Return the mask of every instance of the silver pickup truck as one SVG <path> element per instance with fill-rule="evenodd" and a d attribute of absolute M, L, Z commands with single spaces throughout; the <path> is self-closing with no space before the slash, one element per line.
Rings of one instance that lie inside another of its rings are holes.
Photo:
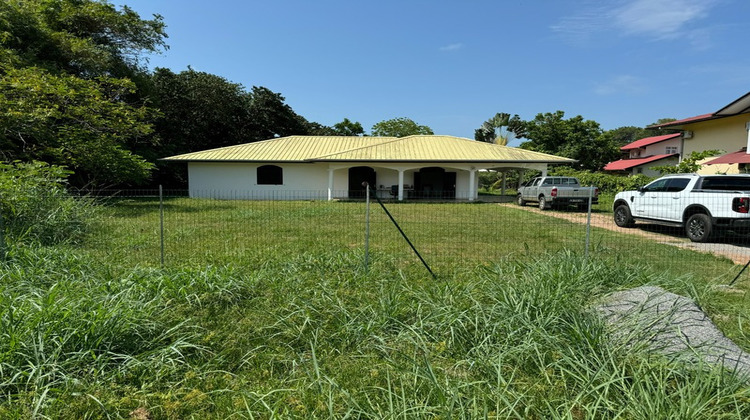
<path fill-rule="evenodd" d="M 523 186 L 518 189 L 517 200 L 518 205 L 523 206 L 530 202 L 538 203 L 539 208 L 543 210 L 556 206 L 556 207 L 573 205 L 577 206 L 579 210 L 587 210 L 589 203 L 589 197 L 591 197 L 591 203 L 594 204 L 598 203 L 599 188 L 593 186 L 589 187 L 582 187 L 577 178 L 571 177 L 550 176 L 546 177 L 537 177 L 532 179 Z"/>

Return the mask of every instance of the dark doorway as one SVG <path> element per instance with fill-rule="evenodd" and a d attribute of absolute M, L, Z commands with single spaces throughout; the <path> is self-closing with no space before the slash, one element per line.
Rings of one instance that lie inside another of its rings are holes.
<path fill-rule="evenodd" d="M 455 199 L 456 195 L 456 172 L 446 172 L 444 168 L 437 167 L 422 168 L 414 174 L 414 196 L 420 198 L 436 198 Z"/>
<path fill-rule="evenodd" d="M 371 189 L 376 187 L 376 174 L 373 168 L 364 166 L 355 167 L 349 168 L 348 175 L 348 198 L 364 198 L 366 193 L 366 188 L 362 186 L 362 182 L 367 182 L 370 186 Z"/>

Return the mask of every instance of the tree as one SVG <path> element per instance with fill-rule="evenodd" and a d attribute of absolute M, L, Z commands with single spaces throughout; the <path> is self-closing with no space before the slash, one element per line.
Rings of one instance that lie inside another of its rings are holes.
<path fill-rule="evenodd" d="M 12 63 L 15 67 L 39 66 L 53 73 L 66 73 L 89 78 L 98 76 L 129 77 L 145 72 L 141 56 L 143 52 L 155 52 L 166 47 L 165 25 L 161 16 L 156 15 L 150 20 L 144 20 L 134 11 L 126 6 L 118 10 L 106 1 L 82 0 L 6 0 L 0 3 L 0 31 L 4 52 L 2 56 L 7 64 Z"/>
<path fill-rule="evenodd" d="M 565 120 L 563 110 L 552 113 L 537 114 L 534 120 L 528 121 L 517 120 L 511 128 L 516 135 L 530 140 L 521 144 L 520 148 L 564 156 L 578 160 L 576 165 L 578 169 L 599 170 L 607 163 L 619 157 L 619 149 L 613 142 L 611 136 L 604 136 L 598 123 L 591 120 L 585 120 L 579 115 Z"/>
<path fill-rule="evenodd" d="M 250 124 L 249 129 L 251 134 L 246 141 L 251 141 L 264 140 L 279 137 L 294 135 L 304 135 L 308 133 L 308 124 L 306 120 L 294 112 L 290 106 L 284 103 L 285 99 L 281 94 L 273 92 L 267 88 L 254 86 L 250 95 L 250 102 L 249 106 L 250 118 Z"/>
<path fill-rule="evenodd" d="M 145 122 L 149 115 L 149 110 L 142 106 L 133 106 L 119 99 L 133 92 L 135 88 L 132 82 L 122 79 L 103 77 L 87 80 L 72 76 L 57 76 L 38 68 L 32 67 L 23 69 L 7 69 L 0 80 L 0 148 L 3 152 L 2 159 L 27 161 L 36 160 L 67 167 L 75 171 L 74 182 L 80 186 L 86 184 L 101 186 L 123 183 L 140 183 L 148 178 L 152 165 L 127 149 L 126 145 L 151 141 L 152 127 Z"/>
<path fill-rule="evenodd" d="M 475 130 L 475 140 L 490 143 L 502 145 L 507 145 L 509 141 L 515 138 L 515 134 L 509 128 L 516 125 L 520 119 L 518 115 L 515 115 L 511 118 L 510 114 L 506 113 L 498 113 L 483 123 L 479 128 Z"/>
<path fill-rule="evenodd" d="M 360 136 L 364 135 L 364 130 L 360 122 L 351 122 L 348 118 L 344 118 L 342 122 L 334 124 L 333 129 L 336 134 L 334 135 L 349 136 Z"/>
<path fill-rule="evenodd" d="M 401 117 L 382 121 L 373 125 L 371 132 L 373 136 L 386 137 L 404 137 L 412 135 L 430 135 L 434 134 L 432 130 L 428 126 L 420 125 L 408 118 Z"/>
<path fill-rule="evenodd" d="M 137 13 L 126 7 L 117 9 L 106 1 L 84 0 L 7 0 L 0 3 L 0 148 L 3 159 L 40 160 L 53 164 L 64 165 L 75 171 L 72 181 L 79 186 L 83 184 L 104 185 L 142 182 L 147 179 L 152 165 L 129 150 L 131 146 L 153 141 L 149 110 L 140 103 L 134 81 L 143 82 L 148 78 L 141 56 L 145 52 L 154 52 L 166 47 L 164 25 L 159 15 L 152 20 L 142 20 Z"/>
<path fill-rule="evenodd" d="M 312 125 L 286 105 L 282 96 L 262 87 L 255 87 L 248 93 L 243 86 L 213 74 L 196 71 L 189 67 L 186 71 L 175 73 L 169 69 L 157 68 L 152 76 L 151 99 L 160 112 L 154 124 L 161 140 L 159 149 L 147 147 L 136 150 L 156 164 L 159 170 L 155 176 L 155 182 L 170 185 L 186 183 L 186 169 L 184 164 L 176 165 L 165 162 L 158 162 L 157 158 L 207 149 L 222 147 L 295 134 L 307 134 Z"/>
<path fill-rule="evenodd" d="M 610 136 L 612 143 L 618 147 L 621 147 L 640 139 L 648 137 L 652 135 L 649 131 L 643 128 L 631 126 L 618 127 L 618 128 L 606 131 L 604 134 Z"/>
<path fill-rule="evenodd" d="M 712 149 L 713 150 L 697 151 L 693 151 L 689 156 L 682 159 L 677 165 L 671 166 L 656 166 L 651 169 L 653 169 L 660 172 L 662 175 L 666 174 L 689 173 L 693 173 L 699 170 L 703 166 L 696 162 L 725 152 L 720 150 Z"/>

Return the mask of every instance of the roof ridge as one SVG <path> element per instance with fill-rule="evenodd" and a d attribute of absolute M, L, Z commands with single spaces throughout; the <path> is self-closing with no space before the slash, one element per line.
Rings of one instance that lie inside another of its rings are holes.
<path fill-rule="evenodd" d="M 310 162 L 329 157 L 351 152 L 355 150 L 362 150 L 395 142 L 404 138 L 405 137 L 393 137 L 387 136 L 383 137 L 377 136 L 373 136 L 368 138 L 377 139 L 392 139 L 376 144 L 370 144 L 366 146 L 354 147 L 350 149 L 340 150 L 334 153 L 330 153 L 326 155 L 322 155 L 310 158 L 306 161 Z M 361 136 L 322 136 L 325 137 L 359 137 Z M 368 137 L 361 137 L 363 139 Z"/>

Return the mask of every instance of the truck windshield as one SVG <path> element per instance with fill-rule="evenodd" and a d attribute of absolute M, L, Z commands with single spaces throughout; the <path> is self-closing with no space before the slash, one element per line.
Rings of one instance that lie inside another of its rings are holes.
<path fill-rule="evenodd" d="M 719 177 L 706 177 L 703 179 L 701 185 L 697 188 L 705 190 L 727 190 L 750 191 L 750 177 L 742 177 L 723 176 Z"/>

